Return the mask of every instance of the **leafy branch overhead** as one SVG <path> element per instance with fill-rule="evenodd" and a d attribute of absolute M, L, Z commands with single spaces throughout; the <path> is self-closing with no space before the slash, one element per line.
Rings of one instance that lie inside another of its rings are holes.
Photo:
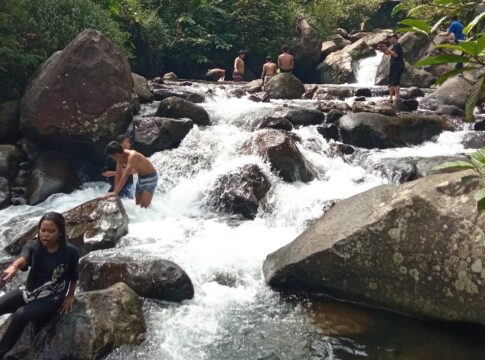
<path fill-rule="evenodd" d="M 434 37 L 445 22 L 450 20 L 452 15 L 473 13 L 477 2 L 457 0 L 430 0 L 417 2 L 408 0 L 402 2 L 394 8 L 392 13 L 394 16 L 406 10 L 408 18 L 401 21 L 397 32 L 414 32 L 427 37 L 434 44 L 436 49 L 440 49 L 442 53 L 427 57 L 417 62 L 414 66 L 426 66 L 463 63 L 463 67 L 452 70 L 442 75 L 437 79 L 436 84 L 440 85 L 449 78 L 469 72 L 475 72 L 485 66 L 485 34 L 483 30 L 485 19 L 485 12 L 478 14 L 462 30 L 467 39 L 453 44 L 435 44 Z M 466 104 L 466 121 L 473 121 L 475 108 L 478 103 L 485 95 L 485 72 L 481 71 L 477 76 Z M 439 15 L 439 19 L 432 23 L 433 19 L 429 19 L 429 13 Z"/>

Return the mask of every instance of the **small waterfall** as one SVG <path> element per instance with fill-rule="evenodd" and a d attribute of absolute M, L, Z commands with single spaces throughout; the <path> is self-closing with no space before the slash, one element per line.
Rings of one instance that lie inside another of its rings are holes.
<path fill-rule="evenodd" d="M 380 64 L 384 53 L 378 52 L 375 56 L 370 57 L 359 60 L 354 66 L 354 71 L 356 79 L 356 83 L 360 86 L 367 87 L 374 86 L 379 64 Z"/>

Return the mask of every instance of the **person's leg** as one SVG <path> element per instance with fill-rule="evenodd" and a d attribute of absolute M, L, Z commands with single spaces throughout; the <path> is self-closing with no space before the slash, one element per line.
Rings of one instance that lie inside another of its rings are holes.
<path fill-rule="evenodd" d="M 395 100 L 397 103 L 400 99 L 400 87 L 401 86 L 397 85 L 394 87 L 395 91 L 394 89 L 395 96 Z"/>
<path fill-rule="evenodd" d="M 25 304 L 21 291 L 17 289 L 9 292 L 0 298 L 0 315 L 2 315 L 15 312 L 17 309 Z"/>
<path fill-rule="evenodd" d="M 30 321 L 43 322 L 54 316 L 58 308 L 58 305 L 51 301 L 47 300 L 35 300 L 31 302 L 19 307 L 14 313 L 8 326 L 0 342 L 0 357 L 2 357 L 13 347 L 20 337 L 25 327 Z"/>
<path fill-rule="evenodd" d="M 391 85 L 389 87 L 389 100 L 392 104 L 393 101 L 393 99 L 395 92 L 394 87 L 395 86 Z"/>
<path fill-rule="evenodd" d="M 145 190 L 141 195 L 140 203 L 139 203 L 142 208 L 146 208 L 150 206 L 153 197 L 153 193 L 149 191 Z"/>

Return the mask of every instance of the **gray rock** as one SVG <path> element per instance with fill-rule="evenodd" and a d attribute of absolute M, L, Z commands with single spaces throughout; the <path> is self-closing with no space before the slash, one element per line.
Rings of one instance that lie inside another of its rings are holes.
<path fill-rule="evenodd" d="M 214 185 L 209 191 L 207 203 L 213 209 L 226 212 L 230 214 L 238 214 L 248 219 L 254 219 L 256 215 L 261 202 L 270 189 L 271 185 L 267 177 L 257 165 L 250 164 L 242 167 L 217 179 Z"/>
<path fill-rule="evenodd" d="M 143 341 L 146 329 L 142 308 L 142 303 L 133 291 L 125 283 L 119 283 L 107 289 L 83 293 L 77 295 L 71 314 L 56 317 L 44 326 L 33 336 L 29 336 L 32 332 L 26 331 L 11 351 L 5 356 L 9 359 L 38 360 L 66 359 L 87 360 L 102 359 L 113 350 L 124 345 L 138 345 Z"/>
<path fill-rule="evenodd" d="M 178 76 L 173 72 L 168 72 L 170 73 L 165 73 L 163 76 L 163 80 L 166 81 L 176 81 L 178 80 Z"/>
<path fill-rule="evenodd" d="M 266 128 L 286 130 L 287 131 L 291 131 L 293 128 L 293 124 L 286 118 L 284 114 L 273 114 L 267 116 L 261 120 L 261 122 L 257 125 L 257 129 L 262 129 Z"/>
<path fill-rule="evenodd" d="M 204 108 L 189 101 L 178 97 L 170 97 L 162 100 L 156 113 L 156 117 L 176 118 L 175 119 L 187 118 L 191 120 L 195 124 L 203 126 L 206 125 L 211 125 L 208 113 Z"/>
<path fill-rule="evenodd" d="M 360 96 L 367 97 L 372 97 L 372 93 L 371 89 L 367 88 L 360 88 L 355 92 L 355 96 L 358 97 L 362 97 Z"/>
<path fill-rule="evenodd" d="M 417 178 L 421 178 L 429 175 L 433 175 L 437 173 L 432 169 L 439 165 L 446 162 L 461 161 L 468 161 L 469 159 L 465 156 L 435 156 L 433 157 L 417 159 L 416 166 L 416 174 Z M 447 171 L 440 171 L 441 174 Z M 452 170 L 448 172 L 453 172 Z"/>
<path fill-rule="evenodd" d="M 265 87 L 265 91 L 267 92 L 271 99 L 300 99 L 305 91 L 304 86 L 299 79 L 290 73 L 280 73 L 272 78 L 266 83 Z"/>
<path fill-rule="evenodd" d="M 0 141 L 5 141 L 12 142 L 16 141 L 20 134 L 19 129 L 19 101 L 10 101 L 8 102 L 0 103 Z"/>
<path fill-rule="evenodd" d="M 326 117 L 326 123 L 334 123 L 338 121 L 345 113 L 342 111 L 337 109 L 333 109 L 329 111 Z"/>
<path fill-rule="evenodd" d="M 297 108 L 289 111 L 286 117 L 294 126 L 299 126 L 318 125 L 322 124 L 325 120 L 325 115 L 321 111 L 313 109 L 303 108 Z"/>
<path fill-rule="evenodd" d="M 250 82 L 244 86 L 244 90 L 249 93 L 254 93 L 261 92 L 263 88 L 263 82 L 261 79 L 257 79 Z"/>
<path fill-rule="evenodd" d="M 8 179 L 4 177 L 0 177 L 0 209 L 4 209 L 10 205 L 10 197 L 11 199 L 10 192 L 10 188 Z"/>
<path fill-rule="evenodd" d="M 466 112 L 462 109 L 454 105 L 442 105 L 437 108 L 436 113 L 436 114 L 441 115 L 447 115 L 459 117 L 464 117 Z"/>
<path fill-rule="evenodd" d="M 18 165 L 21 159 L 21 155 L 17 148 L 13 145 L 0 145 L 0 176 L 5 177 L 9 179 L 14 179 L 17 173 L 18 169 Z"/>
<path fill-rule="evenodd" d="M 58 193 L 70 193 L 81 185 L 80 181 L 71 164 L 71 162 L 64 154 L 57 152 L 49 151 L 41 154 L 35 161 L 32 168 L 30 176 L 28 177 L 26 185 L 27 189 L 27 203 L 30 205 L 36 205 L 47 199 L 50 195 Z"/>
<path fill-rule="evenodd" d="M 338 48 L 334 41 L 324 41 L 321 46 L 321 52 L 323 57 L 325 57 L 329 55 L 329 54 L 338 50 Z"/>
<path fill-rule="evenodd" d="M 39 148 L 35 143 L 25 137 L 17 142 L 17 146 L 27 158 L 28 160 L 33 161 L 39 156 L 40 152 Z"/>
<path fill-rule="evenodd" d="M 84 291 L 88 291 L 99 290 L 107 288 L 117 283 L 122 282 L 127 285 L 140 296 L 147 298 L 177 302 L 193 298 L 194 294 L 194 288 L 191 280 L 185 271 L 179 266 L 171 261 L 146 257 L 137 257 L 129 255 L 121 255 L 114 253 L 102 251 L 91 252 L 80 260 L 80 284 Z"/>
<path fill-rule="evenodd" d="M 399 111 L 410 112 L 415 111 L 417 110 L 419 106 L 419 102 L 417 100 L 413 99 L 399 99 L 401 100 L 395 102 L 395 106 Z"/>
<path fill-rule="evenodd" d="M 485 132 L 481 131 L 478 131 L 474 132 L 466 133 L 463 137 L 462 141 L 461 142 L 463 145 L 465 149 L 479 149 L 485 147 Z"/>
<path fill-rule="evenodd" d="M 323 136 L 326 141 L 334 140 L 335 141 L 341 141 L 342 139 L 341 131 L 340 131 L 339 127 L 334 124 L 325 124 L 317 127 L 317 131 Z"/>
<path fill-rule="evenodd" d="M 178 147 L 187 134 L 189 133 L 193 126 L 192 120 L 188 119 L 173 119 L 157 117 L 151 117 L 147 118 L 143 117 L 134 118 L 134 148 L 141 152 L 144 156 L 150 156 L 157 152 Z"/>
<path fill-rule="evenodd" d="M 134 73 L 132 73 L 132 77 L 134 85 L 133 89 L 138 96 L 141 102 L 144 103 L 149 102 L 153 100 L 153 95 L 148 86 L 147 80 L 144 77 Z"/>
<path fill-rule="evenodd" d="M 172 97 L 178 97 L 184 99 L 193 103 L 201 103 L 205 102 L 205 97 L 201 94 L 189 91 L 177 89 L 177 91 L 169 89 L 162 88 L 160 89 L 155 89 L 153 92 L 154 100 L 161 101 L 167 98 Z"/>
<path fill-rule="evenodd" d="M 355 301 L 386 308 L 410 315 L 448 321 L 469 322 L 485 324 L 485 304 L 482 300 L 485 292 L 482 274 L 485 257 L 483 246 L 485 239 L 485 213 L 476 211 L 476 203 L 473 197 L 477 184 L 472 182 L 465 186 L 460 180 L 471 172 L 460 172 L 426 177 L 417 181 L 397 186 L 390 185 L 377 187 L 338 203 L 291 243 L 268 256 L 263 267 L 265 279 L 270 285 L 278 288 L 312 290 Z"/>
<path fill-rule="evenodd" d="M 68 241 L 79 249 L 81 254 L 96 250 L 105 249 L 114 247 L 123 236 L 127 234 L 128 230 L 128 217 L 124 208 L 121 202 L 118 198 L 98 198 L 82 204 L 63 213 L 66 223 L 66 237 Z M 12 255 L 18 255 L 24 245 L 36 235 L 37 231 L 37 226 L 35 225 L 26 230 L 16 234 L 11 242 L 5 247 L 5 251 Z"/>
<path fill-rule="evenodd" d="M 380 114 L 390 116 L 396 116 L 397 114 L 395 108 L 390 104 L 386 102 L 380 102 L 373 104 L 369 104 L 359 101 L 355 101 L 352 106 L 352 111 L 355 113 L 365 112 L 372 113 Z"/>
<path fill-rule="evenodd" d="M 406 87 L 410 87 L 417 86 L 425 88 L 429 88 L 434 84 L 437 77 L 423 69 L 415 67 L 410 64 L 406 61 L 405 64 L 405 68 L 401 78 L 401 86 Z M 390 68 L 390 57 L 383 57 L 381 63 L 379 64 L 375 82 L 376 85 L 388 85 L 389 72 Z"/>

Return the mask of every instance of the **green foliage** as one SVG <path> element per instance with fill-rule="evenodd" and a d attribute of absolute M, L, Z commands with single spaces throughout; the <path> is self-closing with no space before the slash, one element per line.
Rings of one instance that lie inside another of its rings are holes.
<path fill-rule="evenodd" d="M 485 209 L 485 147 L 473 153 L 466 156 L 471 160 L 469 162 L 461 161 L 447 162 L 437 166 L 432 169 L 435 172 L 452 172 L 466 170 L 472 170 L 475 174 L 464 176 L 462 179 L 462 183 L 466 184 L 472 182 L 477 182 L 478 190 L 475 194 L 474 197 L 477 203 L 477 210 L 481 211 Z"/>

